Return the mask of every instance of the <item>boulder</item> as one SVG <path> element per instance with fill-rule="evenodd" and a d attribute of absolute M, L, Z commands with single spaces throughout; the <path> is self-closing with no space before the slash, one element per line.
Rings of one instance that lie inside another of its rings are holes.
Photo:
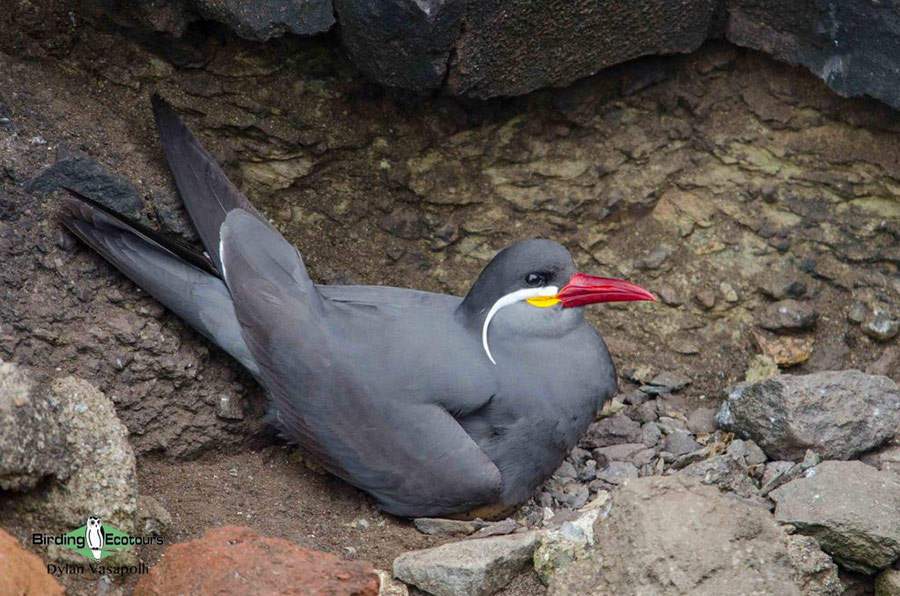
<path fill-rule="evenodd" d="M 733 43 L 765 52 L 780 60 L 805 66 L 822 79 L 837 93 L 844 96 L 870 95 L 900 109 L 900 84 L 896 71 L 896 58 L 900 53 L 900 14 L 893 3 L 873 2 L 862 0 L 803 0 L 795 2 L 785 2 L 778 0 L 729 0 L 726 36 Z"/>
<path fill-rule="evenodd" d="M 149 3 L 138 0 L 93 0 L 86 3 L 84 9 L 95 15 L 128 27 L 138 27 L 149 31 L 167 33 L 179 38 L 185 33 L 189 24 L 202 18 L 222 23 L 247 40 L 263 41 L 289 33 L 303 35 L 311 35 L 327 31 L 335 22 L 332 0 L 255 0 L 251 2 L 244 0 L 170 0 Z"/>
<path fill-rule="evenodd" d="M 730 389 L 715 418 L 720 427 L 755 441 L 771 460 L 800 460 L 808 449 L 812 449 L 824 459 L 849 459 L 878 446 L 892 438 L 900 427 L 900 391 L 895 383 L 887 377 L 866 374 L 855 370 L 821 372 L 803 376 L 783 375 L 755 383 L 741 383 Z"/>
<path fill-rule="evenodd" d="M 432 548 L 404 553 L 395 559 L 393 566 L 394 576 L 405 583 L 413 585 L 437 596 L 486 596 L 503 588 L 530 563 L 538 543 L 538 532 L 523 533 L 451 543 Z"/>
<path fill-rule="evenodd" d="M 842 593 L 836 566 L 808 537 L 789 536 L 764 509 L 743 504 L 693 480 L 675 475 L 666 477 L 650 477 L 630 481 L 613 493 L 608 515 L 599 517 L 594 529 L 595 546 L 589 556 L 551 575 L 549 586 L 550 594 L 649 594 L 668 595 L 697 593 L 714 594 L 783 594 L 836 595 Z"/>
<path fill-rule="evenodd" d="M 52 381 L 47 399 L 54 404 L 53 415 L 66 437 L 66 449 L 71 462 L 71 475 L 63 482 L 54 482 L 44 491 L 22 495 L 20 502 L 24 509 L 38 513 L 43 523 L 47 523 L 49 527 L 69 530 L 83 525 L 89 516 L 99 516 L 107 524 L 127 534 L 134 533 L 137 507 L 135 458 L 127 439 L 127 428 L 118 420 L 112 401 L 87 381 L 72 376 Z M 49 552 L 53 558 L 80 561 L 72 551 L 51 545 Z M 130 548 L 116 553 L 110 563 L 133 563 L 135 555 Z"/>
<path fill-rule="evenodd" d="M 361 596 L 376 596 L 379 592 L 379 578 L 371 564 L 359 561 L 344 561 L 333 555 L 304 548 L 284 539 L 262 536 L 250 528 L 234 526 L 224 526 L 208 530 L 201 538 L 166 547 L 161 560 L 138 583 L 134 592 L 136 596 L 148 596 L 174 594 L 244 594 L 249 596 L 271 594 L 343 594 Z"/>
<path fill-rule="evenodd" d="M 24 369 L 12 363 L 0 362 L 0 452 L 3 456 L 0 460 L 0 490 L 26 490 L 34 487 L 39 481 L 49 476 L 64 480 L 71 474 L 71 460 L 67 449 L 66 434 L 57 421 L 53 404 L 45 395 L 35 391 L 33 382 Z"/>
<path fill-rule="evenodd" d="M 888 567 L 900 557 L 900 476 L 889 472 L 882 472 L 861 462 L 826 461 L 807 471 L 807 477 L 797 479 L 771 492 L 770 496 L 776 501 L 776 517 L 780 522 L 792 525 L 798 532 L 815 538 L 824 551 L 832 555 L 837 562 L 848 569 L 871 574 Z"/>
<path fill-rule="evenodd" d="M 547 85 L 562 86 L 608 66 L 645 55 L 693 51 L 702 44 L 714 28 L 719 3 L 713 0 L 689 0 L 676 4 L 656 0 L 639 4 L 616 0 L 599 3 L 588 0 L 541 2 L 514 0 L 468 3 L 457 0 L 390 0 L 375 3 L 358 0 L 335 0 L 342 40 L 353 60 L 366 75 L 381 83 L 424 92 L 444 86 L 453 94 L 482 98 L 526 93 Z"/>
<path fill-rule="evenodd" d="M 464 9 L 463 2 L 456 0 L 386 0 L 378 3 L 365 0 L 334 0 L 334 7 L 340 23 L 341 40 L 357 67 L 370 78 L 382 84 L 418 91 L 432 90 L 441 86 L 446 76 L 448 64 L 454 41 L 461 27 Z"/>
<path fill-rule="evenodd" d="M 875 592 L 876 596 L 900 596 L 900 570 L 888 569 L 881 573 L 876 580 L 875 585 Z"/>
<path fill-rule="evenodd" d="M 61 596 L 66 592 L 59 584 L 52 575 L 48 574 L 42 560 L 36 555 L 24 549 L 15 538 L 0 528 L 0 594 L 11 595 L 22 595 Z"/>

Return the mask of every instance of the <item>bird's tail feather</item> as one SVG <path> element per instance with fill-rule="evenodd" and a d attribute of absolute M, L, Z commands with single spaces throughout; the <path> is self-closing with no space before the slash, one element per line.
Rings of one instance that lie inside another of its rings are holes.
<path fill-rule="evenodd" d="M 242 337 L 230 293 L 207 258 L 184 245 L 136 222 L 118 214 L 82 195 L 67 189 L 71 196 L 66 199 L 62 223 L 75 235 L 107 260 L 144 290 L 209 339 L 245 365 L 253 374 L 258 374 L 258 369 Z"/>
<path fill-rule="evenodd" d="M 220 228 L 228 213 L 235 209 L 242 209 L 265 221 L 245 196 L 232 184 L 213 157 L 209 154 L 168 103 L 156 94 L 151 99 L 160 140 L 167 160 L 174 177 L 177 188 L 205 248 L 218 270 L 222 271 L 219 253 Z"/>

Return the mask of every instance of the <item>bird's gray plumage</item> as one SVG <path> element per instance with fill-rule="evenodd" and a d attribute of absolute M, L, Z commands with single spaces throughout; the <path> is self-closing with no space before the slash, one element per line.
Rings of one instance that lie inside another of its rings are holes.
<path fill-rule="evenodd" d="M 522 287 L 522 278 L 533 270 L 544 272 L 550 285 L 562 286 L 575 272 L 571 256 L 562 246 L 547 240 L 524 241 L 504 250 L 486 267 L 465 298 L 397 288 L 362 286 L 317 286 L 311 281 L 298 251 L 257 213 L 166 103 L 154 99 L 154 110 L 162 144 L 179 190 L 209 257 L 191 256 L 145 229 L 78 197 L 69 199 L 66 226 L 145 290 L 248 368 L 268 391 L 270 420 L 288 437 L 300 444 L 327 470 L 371 494 L 385 511 L 404 516 L 442 515 L 494 503 L 517 504 L 527 499 L 537 484 L 550 475 L 616 388 L 614 366 L 600 337 L 585 320 L 581 308 L 537 308 L 521 301 L 496 312 L 486 333 L 496 365 L 487 357 L 481 340 L 486 315 L 499 298 Z"/>

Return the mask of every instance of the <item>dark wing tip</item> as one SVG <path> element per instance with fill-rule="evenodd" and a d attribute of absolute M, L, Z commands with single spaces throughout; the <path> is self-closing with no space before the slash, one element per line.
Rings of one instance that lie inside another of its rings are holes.
<path fill-rule="evenodd" d="M 170 103 L 164 99 L 159 94 L 155 93 L 151 97 L 151 102 L 153 111 L 154 119 L 161 137 L 165 140 L 167 131 L 184 129 L 184 125 L 180 117 Z"/>
<path fill-rule="evenodd" d="M 155 113 L 161 110 L 172 110 L 171 105 L 157 93 L 153 93 L 151 96 L 151 104 Z"/>

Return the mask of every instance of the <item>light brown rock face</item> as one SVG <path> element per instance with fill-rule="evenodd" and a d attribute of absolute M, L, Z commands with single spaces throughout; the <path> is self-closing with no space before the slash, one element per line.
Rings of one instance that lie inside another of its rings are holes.
<path fill-rule="evenodd" d="M 242 594 L 247 595 L 286 594 L 293 595 L 306 594 L 376 596 L 379 591 L 379 578 L 369 563 L 342 560 L 330 554 L 303 548 L 287 540 L 262 536 L 247 527 L 224 526 L 208 530 L 201 538 L 174 545 L 166 549 L 163 559 L 138 584 L 135 591 L 136 596 L 149 596 L 175 594 Z"/>
<path fill-rule="evenodd" d="M 812 537 L 845 568 L 865 573 L 874 573 L 891 565 L 900 557 L 900 476 L 891 472 L 880 471 L 859 461 L 825 461 L 806 472 L 807 476 L 788 483 L 772 492 L 771 497 L 777 502 L 776 517 L 780 522 L 792 525 L 798 532 Z"/>
<path fill-rule="evenodd" d="M 836 595 L 842 593 L 836 567 L 808 536 L 788 536 L 765 509 L 744 504 L 723 495 L 716 488 L 677 475 L 631 480 L 613 494 L 608 515 L 597 520 L 594 530 L 596 545 L 590 556 L 553 575 L 549 582 L 550 594 L 727 594 Z"/>

